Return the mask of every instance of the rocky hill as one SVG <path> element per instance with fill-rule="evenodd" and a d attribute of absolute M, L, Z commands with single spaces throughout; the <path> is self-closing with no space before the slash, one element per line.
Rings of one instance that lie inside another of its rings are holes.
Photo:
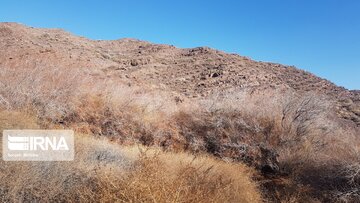
<path fill-rule="evenodd" d="M 130 85 L 145 85 L 157 89 L 170 92 L 175 95 L 177 100 L 203 98 L 213 94 L 237 88 L 251 88 L 255 90 L 278 89 L 292 89 L 299 93 L 310 92 L 315 92 L 326 95 L 337 104 L 337 113 L 340 117 L 351 121 L 360 126 L 360 96 L 359 91 L 350 91 L 342 87 L 337 86 L 329 81 L 318 77 L 308 72 L 289 66 L 266 62 L 260 62 L 235 54 L 231 54 L 205 47 L 181 49 L 170 45 L 160 45 L 134 39 L 122 39 L 109 41 L 93 40 L 75 36 L 60 29 L 46 29 L 34 28 L 15 23 L 0 23 L 0 68 L 31 68 L 39 66 L 44 67 L 69 67 L 81 70 L 81 73 L 96 80 L 111 80 Z"/>

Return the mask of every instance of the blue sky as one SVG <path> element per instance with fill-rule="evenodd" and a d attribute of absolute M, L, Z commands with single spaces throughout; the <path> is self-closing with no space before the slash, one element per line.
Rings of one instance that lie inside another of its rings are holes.
<path fill-rule="evenodd" d="M 0 21 L 7 22 L 18 22 L 36 27 L 53 27 L 62 28 L 76 34 L 93 39 L 115 39 L 127 37 L 140 39 L 158 43 L 171 44 L 181 48 L 201 46 L 206 46 L 246 56 L 256 60 L 276 62 L 289 65 L 294 65 L 300 68 L 332 81 L 338 85 L 351 89 L 360 89 L 360 1 L 356 0 L 245 0 L 227 0 L 183 0 L 179 1 L 161 0 L 157 1 L 143 0 L 114 1 L 98 0 L 81 1 L 77 0 L 60 0 L 54 1 L 32 0 L 15 1 L 9 0 L 0 0 Z"/>

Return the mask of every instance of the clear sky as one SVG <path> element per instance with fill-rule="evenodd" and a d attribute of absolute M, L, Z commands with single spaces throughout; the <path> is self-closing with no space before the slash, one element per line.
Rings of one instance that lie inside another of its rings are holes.
<path fill-rule="evenodd" d="M 171 44 L 181 48 L 201 46 L 206 46 L 246 56 L 256 60 L 276 62 L 288 65 L 294 65 L 300 68 L 332 81 L 338 85 L 351 89 L 360 89 L 360 0 L 235 0 L 231 1 L 221 0 L 133 0 L 121 1 L 91 0 L 85 1 L 71 0 L 0 0 L 0 22 L 17 22 L 36 27 L 62 28 L 76 34 L 93 39 L 115 39 L 127 37 L 139 39 L 157 43 Z"/>

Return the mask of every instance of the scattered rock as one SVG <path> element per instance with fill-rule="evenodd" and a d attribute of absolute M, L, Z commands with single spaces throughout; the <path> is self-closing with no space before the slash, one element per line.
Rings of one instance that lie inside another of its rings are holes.
<path fill-rule="evenodd" d="M 132 65 L 130 66 L 138 66 L 138 62 L 135 60 L 131 60 L 130 64 Z"/>

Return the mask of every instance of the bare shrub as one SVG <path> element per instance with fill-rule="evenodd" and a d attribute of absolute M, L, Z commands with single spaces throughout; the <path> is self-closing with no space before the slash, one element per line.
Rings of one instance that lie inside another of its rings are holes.
<path fill-rule="evenodd" d="M 355 201 L 358 197 L 358 183 L 351 181 L 356 172 L 356 167 L 359 153 L 354 149 L 360 143 L 355 131 L 342 125 L 336 116 L 331 113 L 332 104 L 326 98 L 316 94 L 299 95 L 289 91 L 276 90 L 264 92 L 249 91 L 245 90 L 214 97 L 204 102 L 205 112 L 222 117 L 222 121 L 229 117 L 233 131 L 226 128 L 235 137 L 242 137 L 237 141 L 254 150 L 245 153 L 250 154 L 255 151 L 252 157 L 261 161 L 260 166 L 270 166 L 278 164 L 280 174 L 288 176 L 292 181 L 285 183 L 272 182 L 272 184 L 264 184 L 275 194 L 280 191 L 279 196 L 270 198 L 276 201 L 295 199 L 306 201 L 318 199 L 328 202 L 330 197 L 340 200 Z M 274 159 L 272 156 L 268 157 L 260 150 L 256 150 L 258 145 L 277 154 L 278 159 Z M 228 141 L 218 142 L 218 146 L 225 146 Z M 308 185 L 307 189 L 295 186 L 298 184 Z M 241 123 L 240 128 L 233 128 L 235 123 Z M 288 191 L 283 191 L 284 186 Z"/>
<path fill-rule="evenodd" d="M 27 69 L 15 68 L 11 70 L 4 68 L 0 69 L 0 95 L 2 107 L 10 110 L 19 109 L 35 111 L 36 115 L 40 117 L 55 120 L 65 114 L 73 108 L 71 101 L 72 97 L 80 93 L 80 83 L 84 80 L 80 75 L 79 71 L 69 69 L 65 70 L 59 68 L 49 67 L 36 67 Z"/>

